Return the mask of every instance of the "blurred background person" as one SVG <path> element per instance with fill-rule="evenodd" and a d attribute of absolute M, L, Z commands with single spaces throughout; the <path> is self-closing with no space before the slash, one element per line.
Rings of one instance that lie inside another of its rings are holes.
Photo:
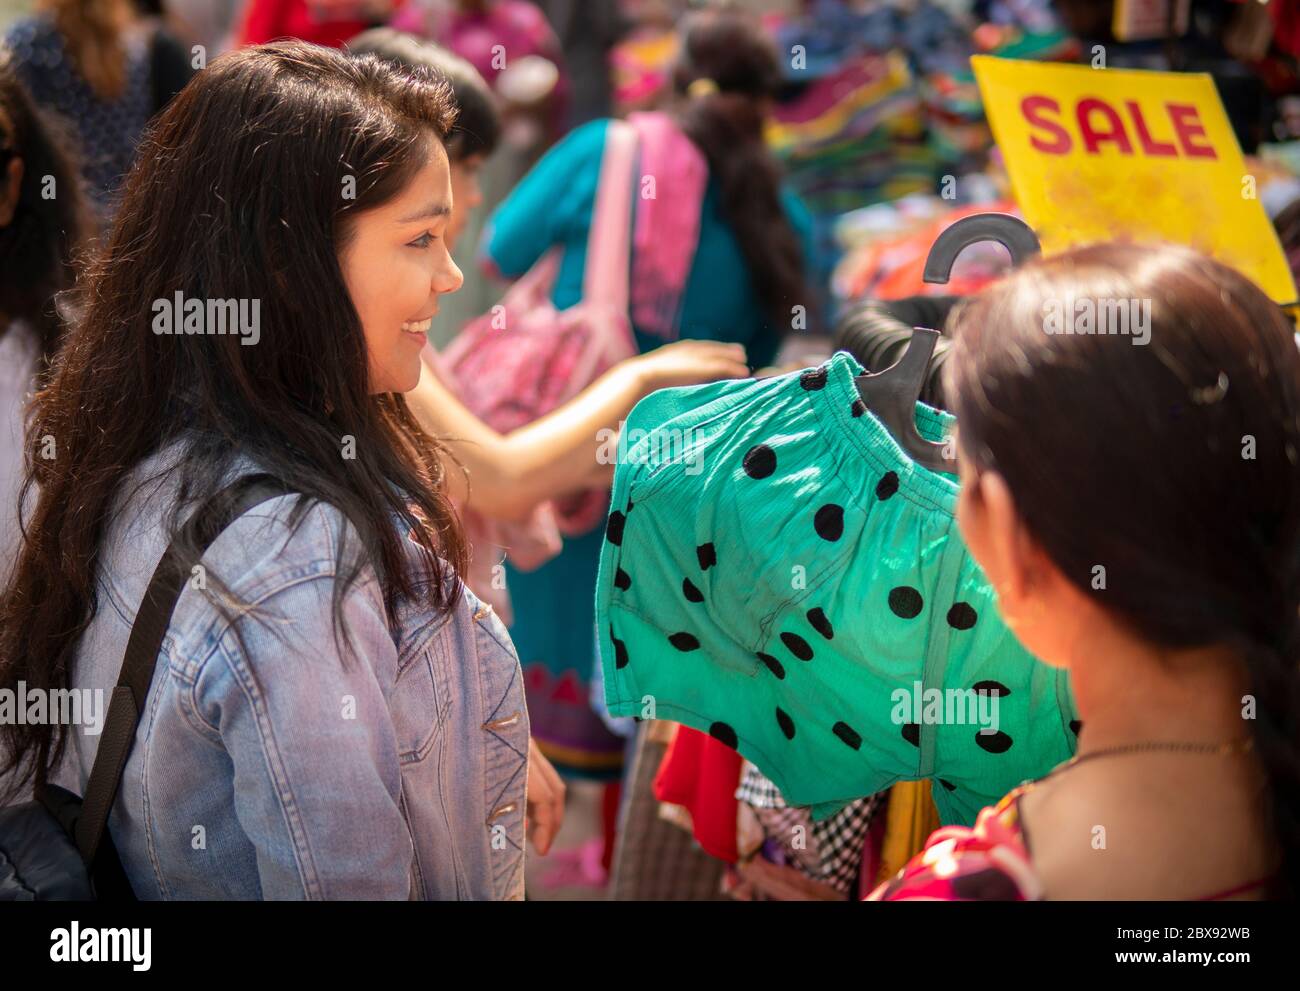
<path fill-rule="evenodd" d="M 639 349 L 649 351 L 679 337 L 743 343 L 752 366 L 770 364 L 791 321 L 792 308 L 810 301 L 803 272 L 808 218 L 795 197 L 781 190 L 778 167 L 763 143 L 763 120 L 780 78 L 776 51 L 755 20 L 737 8 L 698 12 L 683 21 L 681 51 L 673 73 L 675 100 L 669 112 L 640 133 L 640 189 L 631 263 L 631 318 Z M 516 617 L 511 629 L 526 674 L 534 735 L 561 771 L 609 781 L 619 775 L 624 741 L 610 732 L 588 702 L 595 652 L 594 588 L 603 529 L 599 526 L 582 535 L 567 538 L 559 556 L 531 573 L 506 565 Z M 596 120 L 576 129 L 545 155 L 492 216 L 483 246 L 485 261 L 505 277 L 518 278 L 554 246 L 563 246 L 563 257 L 551 298 L 560 310 L 579 302 L 596 190 L 609 120 Z M 675 233 L 695 230 L 695 248 L 677 293 L 663 293 L 688 248 Z M 654 197 L 645 196 L 647 174 L 655 180 Z"/>
<path fill-rule="evenodd" d="M 146 123 L 182 86 L 190 73 L 188 55 L 156 19 L 142 17 L 130 0 L 41 0 L 33 15 L 13 22 L 2 42 L 11 53 L 14 69 L 40 109 L 56 112 L 68 121 L 74 133 L 86 189 L 98 220 L 104 223 L 111 215 L 118 186 L 131 164 Z"/>
<path fill-rule="evenodd" d="M 64 323 L 55 307 L 55 297 L 74 283 L 73 258 L 86 229 L 85 207 L 71 151 L 56 122 L 44 118 L 34 107 L 11 64 L 0 54 L 0 581 L 7 577 L 20 536 L 19 501 L 24 462 L 24 417 L 30 393 L 40 384 L 63 337 Z"/>

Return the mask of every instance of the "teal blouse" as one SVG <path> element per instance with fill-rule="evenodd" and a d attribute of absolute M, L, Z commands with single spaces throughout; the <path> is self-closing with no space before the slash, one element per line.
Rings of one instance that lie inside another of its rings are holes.
<path fill-rule="evenodd" d="M 609 120 L 596 120 L 574 129 L 541 159 L 497 209 L 484 236 L 482 250 L 485 257 L 505 278 L 521 277 L 552 245 L 564 247 L 563 261 L 552 293 L 552 302 L 561 309 L 577 304 L 581 296 L 588 237 Z M 718 182 L 710 178 L 702 205 L 698 244 L 681 303 L 680 337 L 745 343 L 753 367 L 769 364 L 776 355 L 782 333 L 765 318 L 737 239 L 722 215 Z M 805 258 L 813 257 L 812 219 L 796 194 L 783 189 L 782 198 L 786 213 L 802 242 Z M 664 342 L 634 328 L 641 351 L 650 350 Z"/>

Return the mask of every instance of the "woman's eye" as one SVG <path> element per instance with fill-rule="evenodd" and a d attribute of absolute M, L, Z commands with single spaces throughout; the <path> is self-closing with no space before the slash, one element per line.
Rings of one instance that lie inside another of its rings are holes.
<path fill-rule="evenodd" d="M 430 233 L 426 232 L 408 244 L 411 246 L 419 248 L 428 248 L 436 237 Z"/>

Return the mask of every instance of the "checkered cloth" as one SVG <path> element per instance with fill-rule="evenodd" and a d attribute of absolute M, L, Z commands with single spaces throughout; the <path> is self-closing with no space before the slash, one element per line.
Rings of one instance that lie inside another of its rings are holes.
<path fill-rule="evenodd" d="M 780 844 L 789 862 L 807 876 L 830 885 L 847 896 L 851 894 L 860 872 L 867 834 L 874 816 L 884 801 L 885 793 L 878 793 L 853 802 L 826 820 L 813 823 L 807 809 L 787 806 L 776 785 L 747 761 L 735 797 L 754 809 L 767 837 Z M 796 839 L 799 835 L 806 838 L 806 844 L 796 847 Z M 803 832 L 795 832 L 802 825 Z"/>
<path fill-rule="evenodd" d="M 746 761 L 743 767 L 741 782 L 735 795 L 737 799 L 756 809 L 770 809 L 787 808 L 786 804 L 779 790 L 772 781 L 764 776 L 753 763 Z"/>

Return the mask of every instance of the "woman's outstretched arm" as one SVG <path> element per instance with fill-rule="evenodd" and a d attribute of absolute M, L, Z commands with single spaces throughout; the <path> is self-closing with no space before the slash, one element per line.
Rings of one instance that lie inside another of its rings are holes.
<path fill-rule="evenodd" d="M 601 429 L 618 429 L 621 421 L 640 398 L 657 389 L 748 376 L 745 352 L 741 345 L 685 339 L 619 363 L 573 399 L 538 420 L 503 436 L 474 415 L 427 366 L 416 389 L 406 394 L 406 401 L 423 428 L 443 441 L 468 472 L 469 479 L 454 465 L 447 465 L 451 495 L 486 516 L 511 521 L 522 521 L 539 502 L 590 486 L 609 483 L 614 465 L 597 462 Z"/>

